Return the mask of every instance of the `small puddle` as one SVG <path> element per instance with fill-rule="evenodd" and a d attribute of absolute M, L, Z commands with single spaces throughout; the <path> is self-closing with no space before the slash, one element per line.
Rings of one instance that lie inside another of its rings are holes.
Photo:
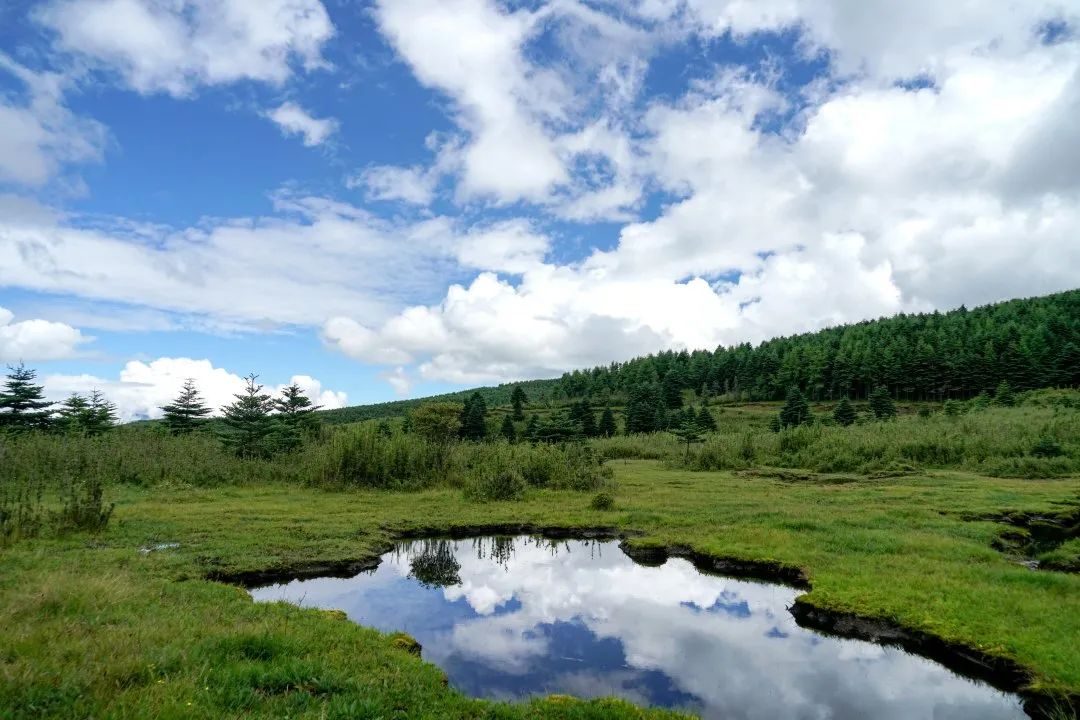
<path fill-rule="evenodd" d="M 453 687 L 472 696 L 505 700 L 557 693 L 581 697 L 620 696 L 638 704 L 687 710 L 707 718 L 780 720 L 876 718 L 880 719 L 987 720 L 1025 718 L 1019 698 L 957 675 L 933 662 L 895 648 L 825 636 L 798 626 L 788 609 L 800 591 L 783 586 L 700 574 L 687 560 L 671 559 L 657 568 L 636 564 L 611 541 L 556 541 L 527 537 L 487 537 L 464 540 L 422 540 L 402 543 L 374 569 L 349 578 L 324 577 L 253 589 L 252 596 L 258 601 L 286 601 L 312 607 L 343 610 L 355 622 L 385 631 L 405 631 L 421 642 L 423 658 L 443 668 Z"/>

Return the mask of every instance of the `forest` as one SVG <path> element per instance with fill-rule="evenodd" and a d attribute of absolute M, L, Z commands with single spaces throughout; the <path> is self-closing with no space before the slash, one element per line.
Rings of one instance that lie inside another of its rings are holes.
<path fill-rule="evenodd" d="M 1080 386 L 1080 289 L 1042 297 L 1019 299 L 971 309 L 905 315 L 840 326 L 813 333 L 773 339 L 755 346 L 745 343 L 712 351 L 666 351 L 629 361 L 569 372 L 557 379 L 520 383 L 535 404 L 556 405 L 587 398 L 594 404 L 622 405 L 635 393 L 676 408 L 687 390 L 707 398 L 749 401 L 783 400 L 794 385 L 812 400 L 867 399 L 876 388 L 885 387 L 894 399 L 937 401 L 972 398 L 982 393 L 991 393 L 1004 380 L 1015 390 Z M 407 400 L 322 412 L 326 422 L 337 423 L 401 415 L 422 401 Z M 430 400 L 461 401 L 478 391 L 489 406 L 508 404 L 515 383 L 439 396 Z"/>

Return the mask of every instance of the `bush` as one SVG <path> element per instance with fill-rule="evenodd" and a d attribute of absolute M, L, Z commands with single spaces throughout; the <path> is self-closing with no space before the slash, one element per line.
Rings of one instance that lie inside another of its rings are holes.
<path fill-rule="evenodd" d="M 514 468 L 506 468 L 490 469 L 481 467 L 474 469 L 466 481 L 464 488 L 465 495 L 468 499 L 481 502 L 519 500 L 524 498 L 527 485 L 520 471 Z"/>
<path fill-rule="evenodd" d="M 58 532 L 81 531 L 99 532 L 107 526 L 115 505 L 104 503 L 104 489 L 100 478 L 92 478 L 82 481 L 71 479 L 62 490 L 62 508 L 53 517 Z"/>
<path fill-rule="evenodd" d="M 1031 455 L 1036 457 L 1045 458 L 1053 458 L 1063 456 L 1065 453 L 1061 445 L 1054 438 L 1046 436 L 1042 436 L 1031 449 Z"/>
<path fill-rule="evenodd" d="M 614 509 L 614 496 L 607 492 L 600 492 L 593 497 L 590 503 L 590 508 L 594 510 L 603 511 L 609 511 Z"/>

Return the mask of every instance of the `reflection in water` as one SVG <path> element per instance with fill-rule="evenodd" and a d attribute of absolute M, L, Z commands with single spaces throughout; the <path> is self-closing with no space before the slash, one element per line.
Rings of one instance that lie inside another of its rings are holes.
<path fill-rule="evenodd" d="M 1017 698 L 957 676 L 936 664 L 894 648 L 821 636 L 798 626 L 787 610 L 798 592 L 787 587 L 702 575 L 684 560 L 672 559 L 660 567 L 637 566 L 613 543 L 497 537 L 461 541 L 429 540 L 403 544 L 385 556 L 377 569 L 350 579 L 323 578 L 252 590 L 256 600 L 284 600 L 344 611 L 356 622 L 388 631 L 408 631 L 422 644 L 424 658 L 444 668 L 454 688 L 475 696 L 512 700 L 534 694 L 564 693 L 585 697 L 616 695 L 641 704 L 689 709 L 707 718 L 800 720 L 853 718 L 965 720 L 1025 717 Z"/>

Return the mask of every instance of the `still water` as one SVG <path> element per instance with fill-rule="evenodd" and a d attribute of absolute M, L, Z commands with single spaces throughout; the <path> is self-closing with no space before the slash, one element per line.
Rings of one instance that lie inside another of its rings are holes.
<path fill-rule="evenodd" d="M 349 578 L 317 578 L 252 590 L 257 601 L 283 600 L 309 607 L 343 609 L 353 621 L 387 631 L 404 630 L 423 644 L 423 657 L 444 669 L 452 686 L 472 696 L 512 700 L 536 694 L 562 693 L 583 697 L 616 695 L 640 704 L 689 710 L 707 718 L 780 720 L 879 719 L 989 720 L 1026 717 L 1017 698 L 959 676 L 929 660 L 867 642 L 835 639 L 799 627 L 787 610 L 799 592 L 783 586 L 704 575 L 686 561 L 673 558 L 660 567 L 638 566 L 612 542 L 489 537 L 464 540 L 426 540 L 407 543 L 383 557 L 378 569 Z"/>

